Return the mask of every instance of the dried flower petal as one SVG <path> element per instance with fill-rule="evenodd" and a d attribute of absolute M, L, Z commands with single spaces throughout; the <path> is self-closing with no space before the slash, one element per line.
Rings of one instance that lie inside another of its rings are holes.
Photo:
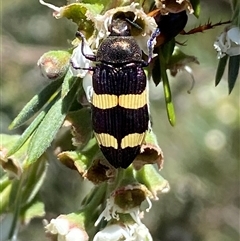
<path fill-rule="evenodd" d="M 109 221 L 112 219 L 120 220 L 119 214 L 129 214 L 136 223 L 140 223 L 140 207 L 141 203 L 145 200 L 147 200 L 149 204 L 149 208 L 147 210 L 148 212 L 152 205 L 150 199 L 147 197 L 152 196 L 151 194 L 144 185 L 137 183 L 129 185 L 127 185 L 119 188 L 115 190 L 107 200 L 106 206 L 105 208 L 95 223 L 95 226 L 97 226 L 103 217 L 105 221 Z"/>

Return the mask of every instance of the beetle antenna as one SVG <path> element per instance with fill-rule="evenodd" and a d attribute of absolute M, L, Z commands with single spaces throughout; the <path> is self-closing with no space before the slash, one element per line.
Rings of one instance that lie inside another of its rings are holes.
<path fill-rule="evenodd" d="M 87 54 L 84 52 L 85 36 L 79 31 L 76 32 L 76 37 L 81 39 L 82 40 L 81 45 L 81 51 L 83 56 L 87 59 L 92 61 L 96 61 L 96 56 L 94 55 Z"/>
<path fill-rule="evenodd" d="M 140 27 L 142 26 L 140 26 L 135 22 L 134 22 L 127 18 L 125 18 L 126 21 L 139 30 L 144 30 Z"/>

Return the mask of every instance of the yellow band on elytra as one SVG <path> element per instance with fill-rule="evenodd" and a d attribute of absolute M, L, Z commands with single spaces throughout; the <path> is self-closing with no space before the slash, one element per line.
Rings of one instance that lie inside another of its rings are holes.
<path fill-rule="evenodd" d="M 132 109 L 137 109 L 142 107 L 147 104 L 147 97 L 146 90 L 145 90 L 140 94 L 134 94 L 120 95 L 119 97 L 115 95 L 105 94 L 98 94 L 94 93 L 93 95 L 92 104 L 96 107 L 100 109 L 107 109 L 115 107 L 118 105 L 125 108 Z"/>
<path fill-rule="evenodd" d="M 145 132 L 143 133 L 135 133 L 127 135 L 121 140 L 121 148 L 123 149 L 127 147 L 135 147 L 142 144 L 143 141 L 145 137 L 146 133 Z"/>
<path fill-rule="evenodd" d="M 118 149 L 118 146 L 117 139 L 111 135 L 106 133 L 99 133 L 101 134 L 95 133 L 95 136 L 99 144 L 100 144 L 105 147 L 114 147 L 112 148 Z"/>

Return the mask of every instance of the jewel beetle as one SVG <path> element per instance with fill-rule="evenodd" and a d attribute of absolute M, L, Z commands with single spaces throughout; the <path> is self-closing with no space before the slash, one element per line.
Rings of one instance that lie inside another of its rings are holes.
<path fill-rule="evenodd" d="M 103 154 L 110 164 L 117 168 L 127 168 L 133 161 L 140 151 L 141 144 L 142 144 L 149 126 L 149 116 L 148 103 L 147 82 L 143 67 L 147 66 L 151 58 L 151 53 L 147 62 L 142 59 L 142 51 L 133 36 L 131 36 L 131 25 L 129 20 L 117 18 L 112 20 L 112 22 L 109 28 L 110 35 L 102 41 L 97 51 L 96 55 L 89 55 L 84 53 L 84 35 L 77 31 L 76 36 L 82 39 L 81 51 L 84 57 L 96 63 L 96 65 L 88 70 L 93 71 L 92 80 L 92 85 L 93 89 L 91 98 L 92 120 L 93 130 L 97 141 Z M 153 39 L 158 35 L 154 33 L 148 42 L 149 53 L 151 52 Z M 74 66 L 72 62 L 73 69 L 81 69 L 81 67 Z"/>

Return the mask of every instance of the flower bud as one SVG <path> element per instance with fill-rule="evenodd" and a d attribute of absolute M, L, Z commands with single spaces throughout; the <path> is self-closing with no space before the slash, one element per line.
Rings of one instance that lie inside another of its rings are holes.
<path fill-rule="evenodd" d="M 41 56 L 37 63 L 37 64 L 40 68 L 42 75 L 46 78 L 50 80 L 56 80 L 62 77 L 66 74 L 68 67 L 69 67 L 70 53 L 66 51 L 49 51 Z"/>

